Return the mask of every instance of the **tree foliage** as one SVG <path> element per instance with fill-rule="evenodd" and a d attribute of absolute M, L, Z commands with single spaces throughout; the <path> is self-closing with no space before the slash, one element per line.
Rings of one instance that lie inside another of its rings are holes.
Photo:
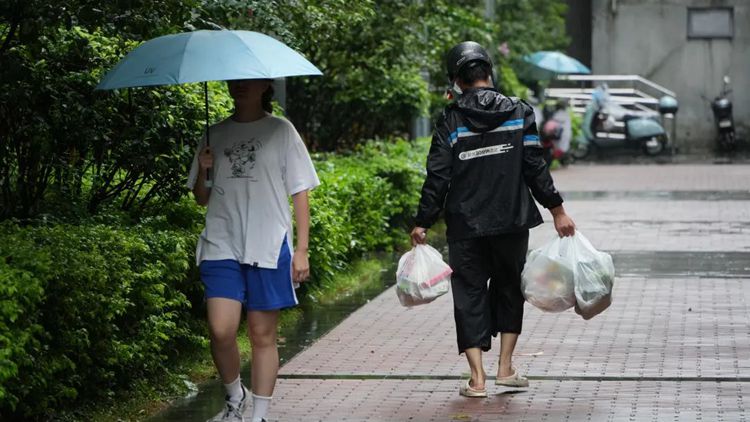
<path fill-rule="evenodd" d="M 96 9 L 93 2 L 69 2 L 57 16 L 48 4 L 22 3 L 25 7 L 11 16 L 3 45 L 9 46 L 0 55 L 0 154 L 0 218 L 14 217 L 27 218 L 50 210 L 59 215 L 80 210 L 95 213 L 103 204 L 114 203 L 124 209 L 132 209 L 154 200 L 173 200 L 183 195 L 184 170 L 193 153 L 195 141 L 200 135 L 204 113 L 202 88 L 193 86 L 96 92 L 94 88 L 106 69 L 110 68 L 128 51 L 136 47 L 138 43 L 122 36 L 106 34 L 145 31 L 147 21 L 160 10 L 149 2 L 142 14 L 124 13 L 129 19 L 116 17 L 107 25 L 100 15 L 114 11 Z M 229 104 L 226 97 L 218 86 L 213 93 L 212 112 L 224 114 Z M 90 30 L 74 24 L 103 25 L 100 29 Z M 39 16 L 30 14 L 31 6 L 39 6 Z M 11 31 L 17 19 L 20 23 L 18 29 Z M 174 27 L 165 23 L 165 29 Z"/>
<path fill-rule="evenodd" d="M 362 1 L 354 14 L 347 16 L 352 7 L 341 7 L 342 1 L 333 1 L 312 15 L 331 17 L 327 10 L 339 10 L 334 22 L 319 21 L 313 24 L 313 32 L 299 27 L 299 41 L 302 48 L 327 73 L 325 78 L 290 80 L 289 114 L 314 146 L 327 150 L 350 147 L 358 140 L 398 133 L 407 134 L 411 118 L 426 110 L 428 100 L 427 89 L 420 75 L 421 59 L 417 29 L 411 23 L 418 17 L 412 1 L 400 0 Z M 305 23 L 304 16 L 308 13 L 307 8 L 298 10 L 292 20 Z M 316 36 L 321 32 L 328 34 L 322 37 Z"/>
<path fill-rule="evenodd" d="M 98 93 L 92 90 L 105 71 L 140 42 L 164 34 L 197 29 L 232 28 L 268 32 L 302 52 L 324 71 L 325 77 L 288 79 L 287 113 L 313 150 L 348 150 L 364 139 L 407 134 L 413 118 L 444 105 L 445 80 L 443 54 L 451 45 L 469 38 L 485 44 L 499 66 L 498 79 L 504 92 L 517 95 L 525 93 L 510 65 L 518 64 L 520 56 L 532 50 L 558 48 L 566 43 L 561 1 L 523 0 L 495 0 L 495 13 L 487 17 L 485 1 L 411 0 L 194 0 L 116 1 L 72 0 L 61 3 L 36 0 L 10 0 L 0 5 L 0 170 L 0 218 L 15 217 L 27 218 L 54 209 L 55 213 L 91 213 L 108 204 L 135 211 L 153 201 L 170 201 L 182 195 L 181 179 L 203 126 L 201 87 L 187 86 Z M 212 86 L 212 120 L 227 114 L 230 104 L 221 85 Z M 497 46 L 506 41 L 512 50 L 509 58 L 499 54 Z"/>

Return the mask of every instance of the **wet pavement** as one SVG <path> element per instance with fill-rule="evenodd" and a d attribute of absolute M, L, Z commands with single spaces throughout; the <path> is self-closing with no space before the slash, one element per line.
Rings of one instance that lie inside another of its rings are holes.
<path fill-rule="evenodd" d="M 660 191 L 568 191 L 563 193 L 564 200 L 568 201 L 585 200 L 611 201 L 624 200 L 685 201 L 689 200 L 696 201 L 750 201 L 750 190 L 726 191 Z"/>
<path fill-rule="evenodd" d="M 458 396 L 458 386 L 468 370 L 464 358 L 457 355 L 450 294 L 426 306 L 407 309 L 400 306 L 393 290 L 388 288 L 287 362 L 282 368 L 270 413 L 270 420 L 425 421 L 484 421 L 504 419 L 530 421 L 658 421 L 667 420 L 746 421 L 750 416 L 750 235 L 750 165 L 597 165 L 576 166 L 554 172 L 555 182 L 566 198 L 566 210 L 596 247 L 612 253 L 617 273 L 611 308 L 588 322 L 571 311 L 555 314 L 543 313 L 527 304 L 523 331 L 514 358 L 517 368 L 532 380 L 528 390 L 516 391 L 490 385 L 488 399 L 468 399 Z M 549 222 L 533 230 L 529 244 L 535 248 L 555 235 Z M 491 376 L 496 371 L 498 341 L 485 357 L 485 368 Z M 205 420 L 202 414 L 185 412 L 178 418 L 161 420 Z M 204 393 L 215 398 L 220 408 L 222 390 L 216 385 Z M 287 344 L 308 338 L 303 331 L 297 340 L 287 338 Z"/>

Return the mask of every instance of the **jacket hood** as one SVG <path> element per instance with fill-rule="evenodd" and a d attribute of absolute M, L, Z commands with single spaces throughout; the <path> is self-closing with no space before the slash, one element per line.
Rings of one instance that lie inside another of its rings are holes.
<path fill-rule="evenodd" d="M 485 132 L 496 128 L 504 122 L 516 111 L 517 107 L 523 107 L 523 103 L 516 99 L 508 98 L 492 88 L 472 88 L 465 91 L 457 100 L 453 105 L 462 115 L 465 119 L 465 123 L 468 128 L 475 132 Z"/>

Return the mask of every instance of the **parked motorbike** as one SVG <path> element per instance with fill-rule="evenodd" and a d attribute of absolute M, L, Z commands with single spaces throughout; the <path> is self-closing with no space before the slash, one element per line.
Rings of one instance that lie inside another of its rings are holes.
<path fill-rule="evenodd" d="M 730 80 L 729 76 L 724 76 L 722 92 L 719 96 L 714 99 L 711 105 L 715 121 L 718 131 L 718 142 L 719 150 L 725 152 L 733 151 L 736 145 L 735 132 L 735 127 L 732 114 L 732 103 L 728 97 L 731 92 L 729 88 Z"/>
<path fill-rule="evenodd" d="M 589 155 L 592 149 L 602 149 L 614 147 L 624 147 L 640 149 L 647 155 L 654 156 L 662 153 L 668 143 L 668 135 L 661 122 L 661 115 L 657 112 L 637 111 L 626 109 L 610 99 L 607 86 L 604 84 L 596 89 L 592 95 L 592 100 L 587 106 L 582 124 L 583 137 L 579 138 L 571 150 L 571 154 L 576 158 L 583 158 Z"/>

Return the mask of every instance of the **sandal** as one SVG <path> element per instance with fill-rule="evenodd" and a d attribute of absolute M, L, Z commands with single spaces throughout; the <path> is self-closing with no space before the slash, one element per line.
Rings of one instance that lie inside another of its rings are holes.
<path fill-rule="evenodd" d="M 460 388 L 459 392 L 462 396 L 466 397 L 475 398 L 487 398 L 487 392 L 486 388 L 484 389 L 476 389 L 472 388 L 470 384 L 470 380 L 466 380 Z"/>
<path fill-rule="evenodd" d="M 495 380 L 495 384 L 498 385 L 510 387 L 528 387 L 529 383 L 528 379 L 522 376 L 520 376 L 515 368 L 512 368 L 513 374 L 509 376 L 505 377 L 499 377 Z"/>

